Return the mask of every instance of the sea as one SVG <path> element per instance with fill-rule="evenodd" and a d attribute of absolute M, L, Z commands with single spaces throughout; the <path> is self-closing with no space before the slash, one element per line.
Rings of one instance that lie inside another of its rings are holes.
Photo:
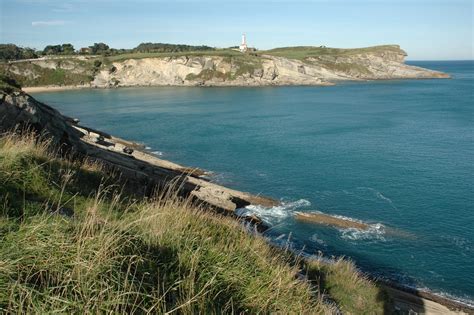
<path fill-rule="evenodd" d="M 449 73 L 452 79 L 371 81 L 340 83 L 334 86 L 248 87 L 158 87 L 110 89 L 90 89 L 32 94 L 37 98 L 67 115 L 80 119 L 82 124 L 145 144 L 150 152 L 162 158 L 186 165 L 212 171 L 211 180 L 232 188 L 272 197 L 281 201 L 281 205 L 271 208 L 252 206 L 238 210 L 244 213 L 256 213 L 272 227 L 264 235 L 273 243 L 300 251 L 307 255 L 342 256 L 353 260 L 362 271 L 473 304 L 474 297 L 474 61 L 418 61 L 411 64 Z M 370 224 L 369 230 L 340 229 L 296 221 L 293 215 L 297 212 L 320 212 Z"/>

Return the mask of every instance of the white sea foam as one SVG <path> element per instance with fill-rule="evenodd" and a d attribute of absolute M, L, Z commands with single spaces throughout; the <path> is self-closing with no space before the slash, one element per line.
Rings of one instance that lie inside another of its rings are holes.
<path fill-rule="evenodd" d="M 152 148 L 148 146 L 146 146 L 145 149 L 147 150 L 151 150 Z"/>
<path fill-rule="evenodd" d="M 159 151 L 152 151 L 151 153 L 157 156 L 163 156 L 163 152 Z"/>
<path fill-rule="evenodd" d="M 340 229 L 339 230 L 343 239 L 353 241 L 368 240 L 385 241 L 385 226 L 379 222 L 375 224 L 371 224 L 367 230 L 362 230 L 354 228 Z M 355 221 L 357 220 L 352 220 Z M 359 222 L 361 221 L 356 221 Z"/>
<path fill-rule="evenodd" d="M 256 205 L 250 205 L 246 207 L 242 208 L 236 210 L 237 215 L 242 216 L 256 215 L 267 223 L 272 224 L 278 223 L 294 214 L 294 211 L 302 207 L 306 207 L 312 205 L 309 201 L 305 199 L 300 199 L 295 201 L 289 202 L 283 202 L 279 205 L 270 208 Z"/>
<path fill-rule="evenodd" d="M 364 221 L 349 217 L 341 215 L 330 215 L 330 216 L 340 219 L 344 220 L 349 221 L 355 222 L 362 223 L 366 224 L 366 222 L 364 222 Z"/>

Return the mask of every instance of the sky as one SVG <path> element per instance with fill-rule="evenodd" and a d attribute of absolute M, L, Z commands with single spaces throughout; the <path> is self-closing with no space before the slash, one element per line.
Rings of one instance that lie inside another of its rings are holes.
<path fill-rule="evenodd" d="M 12 43 L 25 47 L 41 49 L 50 44 L 72 43 L 76 49 L 89 46 L 96 42 L 104 42 L 115 48 L 132 48 L 143 42 L 177 43 L 218 47 L 238 46 L 242 33 L 246 33 L 249 46 L 261 49 L 289 46 L 317 46 L 324 45 L 328 47 L 349 48 L 386 44 L 399 44 L 408 54 L 408 60 L 449 60 L 474 59 L 473 41 L 474 0 L 316 0 L 312 1 L 288 0 L 168 0 L 62 0 L 0 0 L 0 43 Z"/>

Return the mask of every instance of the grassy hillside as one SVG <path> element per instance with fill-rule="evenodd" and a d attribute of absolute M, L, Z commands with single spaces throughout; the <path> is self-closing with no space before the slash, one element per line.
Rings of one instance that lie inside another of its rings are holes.
<path fill-rule="evenodd" d="M 242 56 L 241 52 L 229 49 L 218 49 L 220 50 L 204 51 L 194 51 L 172 52 L 174 53 L 168 52 L 158 52 L 142 53 L 138 52 L 118 55 L 108 57 L 106 58 L 112 62 L 126 60 L 129 59 L 158 58 L 169 57 L 194 56 L 220 56 L 224 57 L 237 56 Z"/>
<path fill-rule="evenodd" d="M 395 52 L 399 52 L 401 51 L 398 45 L 382 45 L 378 46 L 375 46 L 363 48 L 343 49 L 337 48 L 306 46 L 286 47 L 273 49 L 265 51 L 260 51 L 259 54 L 265 54 L 292 59 L 303 60 L 310 57 L 333 56 L 348 56 L 366 53 L 373 53 L 389 51 Z"/>
<path fill-rule="evenodd" d="M 36 86 L 59 85 L 80 85 L 89 83 L 93 78 L 94 63 L 90 60 L 79 60 L 75 57 L 67 58 L 62 58 L 60 59 L 49 61 L 51 65 L 48 67 L 41 66 L 30 62 L 22 62 L 10 64 L 6 63 L 0 63 L 0 75 L 6 75 L 13 78 L 23 86 Z M 53 68 L 52 64 L 55 64 Z"/>
<path fill-rule="evenodd" d="M 25 313 L 99 313 L 178 313 L 187 314 L 206 313 L 297 313 L 314 314 L 333 313 L 336 307 L 323 302 L 321 297 L 324 292 L 341 310 L 356 313 L 383 313 L 383 304 L 378 288 L 358 274 L 350 263 L 342 261 L 331 266 L 315 261 L 304 266 L 287 253 L 270 247 L 262 237 L 250 235 L 238 222 L 193 207 L 187 200 L 180 200 L 171 192 L 160 192 L 154 200 L 126 194 L 126 186 L 121 185 L 113 174 L 106 175 L 101 165 L 87 161 L 75 162 L 58 157 L 45 141 L 39 141 L 32 135 L 20 136 L 8 134 L 0 138 L 0 308 L 2 312 Z M 298 273 L 305 274 L 310 281 L 298 280 Z"/>

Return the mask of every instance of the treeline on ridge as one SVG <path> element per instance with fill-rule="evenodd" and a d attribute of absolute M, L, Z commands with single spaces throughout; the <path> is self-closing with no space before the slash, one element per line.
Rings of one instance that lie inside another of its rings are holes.
<path fill-rule="evenodd" d="M 203 45 L 197 46 L 188 45 L 180 44 L 155 43 L 154 43 L 142 43 L 133 49 L 133 52 L 175 52 L 196 51 L 215 50 L 215 48 L 208 46 Z"/>
<path fill-rule="evenodd" d="M 106 43 L 94 43 L 92 46 L 80 48 L 76 50 L 72 44 L 68 43 L 53 45 L 48 45 L 42 50 L 36 50 L 32 48 L 18 46 L 14 44 L 0 44 L 0 60 L 3 61 L 29 59 L 33 59 L 45 56 L 70 55 L 102 55 L 106 56 L 117 55 L 128 53 L 168 53 L 194 51 L 198 51 L 215 50 L 216 48 L 204 45 L 196 46 L 180 44 L 156 43 L 142 43 L 132 49 L 117 49 L 109 47 Z"/>

